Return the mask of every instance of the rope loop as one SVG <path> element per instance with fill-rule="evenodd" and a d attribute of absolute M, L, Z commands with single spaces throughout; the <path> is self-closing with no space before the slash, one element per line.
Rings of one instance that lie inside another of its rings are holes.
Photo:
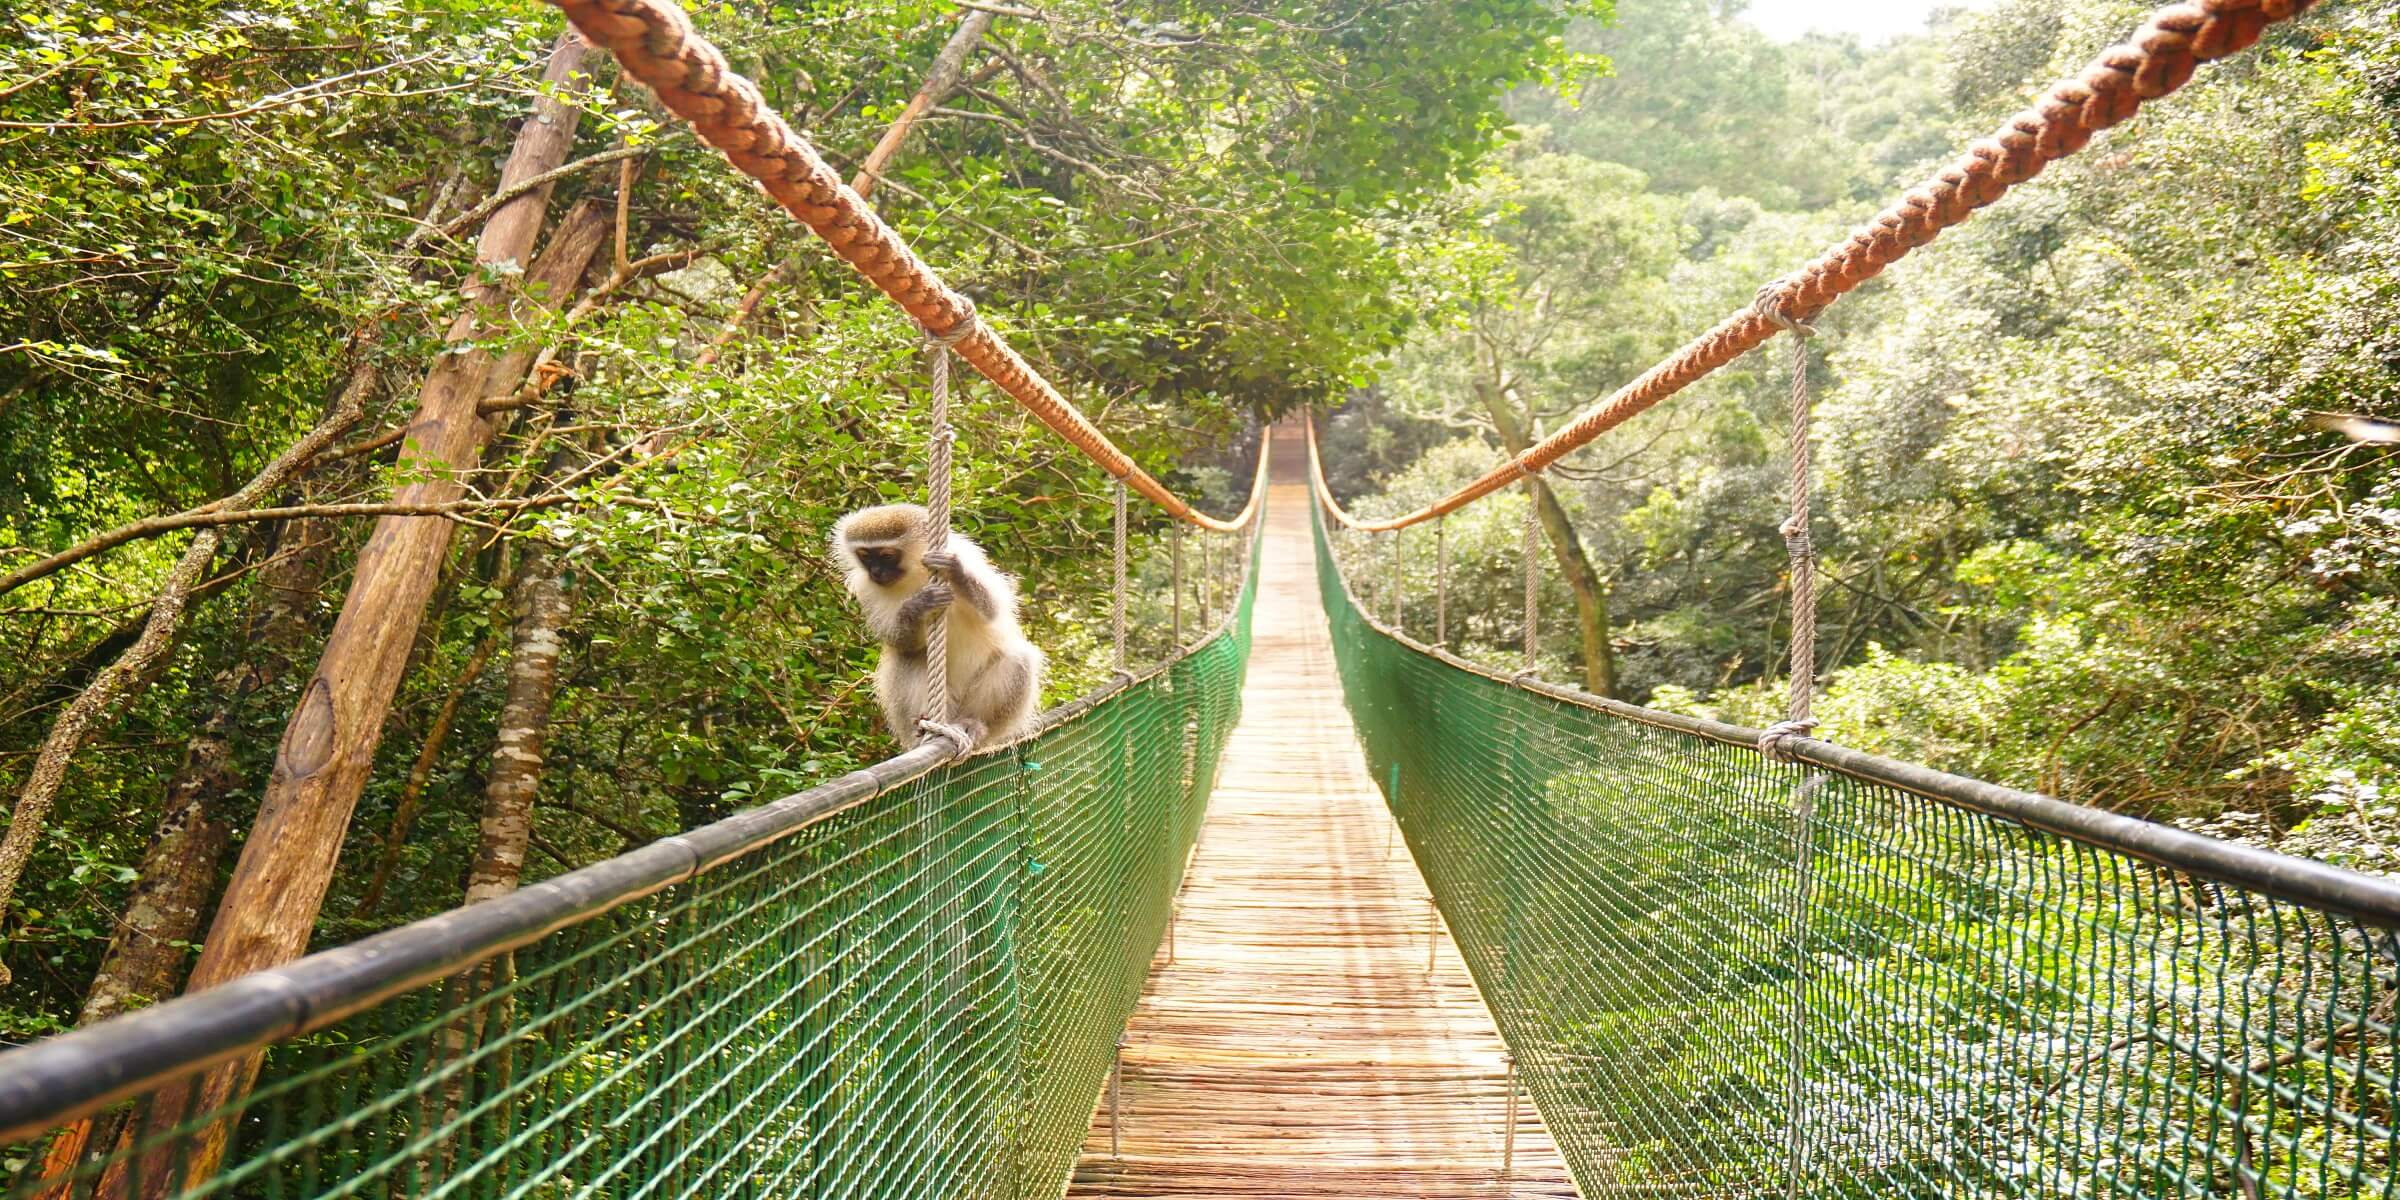
<path fill-rule="evenodd" d="M 1812 338 L 1818 333 L 1814 326 L 1791 315 L 1784 305 L 1783 294 L 1787 286 L 1786 280 L 1778 279 L 1762 286 L 1754 296 L 1750 307 L 1753 312 L 1783 330 L 1799 338 Z"/>
<path fill-rule="evenodd" d="M 1796 762 L 1788 744 L 1791 740 L 1807 736 L 1819 725 L 1814 719 L 1805 719 L 1778 721 L 1761 732 L 1757 748 L 1762 755 L 1779 762 Z"/>

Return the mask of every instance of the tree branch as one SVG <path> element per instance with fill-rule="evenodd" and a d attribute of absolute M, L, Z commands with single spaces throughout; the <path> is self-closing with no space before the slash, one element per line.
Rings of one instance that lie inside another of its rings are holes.
<path fill-rule="evenodd" d="M 442 224 L 439 231 L 443 236 L 456 237 L 467 228 L 515 198 L 548 186 L 562 179 L 593 167 L 654 152 L 661 143 L 651 142 L 613 148 L 532 176 L 497 192 L 463 213 Z"/>
<path fill-rule="evenodd" d="M 48 131 L 97 131 L 142 127 L 168 127 L 236 119 L 328 97 L 322 94 L 322 89 L 426 62 L 435 56 L 428 54 L 367 68 L 303 85 L 244 108 L 213 113 L 174 117 L 136 118 L 98 122 L 59 121 L 53 122 L 0 121 L 0 128 Z"/>

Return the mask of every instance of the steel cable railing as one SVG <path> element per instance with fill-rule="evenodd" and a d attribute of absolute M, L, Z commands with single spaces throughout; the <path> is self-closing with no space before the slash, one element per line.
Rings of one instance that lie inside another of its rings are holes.
<path fill-rule="evenodd" d="M 947 747 L 933 743 L 851 776 L 542 884 L 0 1057 L 0 1192 L 10 1200 L 174 1196 L 994 1197 L 1056 1195 L 1081 1144 L 1118 1035 L 1142 987 L 1236 713 L 1248 652 L 1256 526 L 1237 598 L 1216 631 L 1165 664 L 1048 714 L 1041 733 L 1008 749 L 942 766 Z M 265 1051 L 261 1078 L 247 1096 L 168 1131 L 142 1130 L 145 1108 L 208 1065 Z M 98 1141 L 76 1152 L 54 1134 L 93 1112 Z"/>
<path fill-rule="evenodd" d="M 1799 739 L 1794 764 L 1768 760 L 1751 730 L 1646 710 L 1492 673 L 1398 635 L 1366 614 L 1340 573 L 1321 511 L 1317 521 L 1320 581 L 1346 697 L 1377 779 L 1551 1130 L 1587 1197 L 2383 1197 L 2395 1195 L 2395 998 L 2400 995 L 2400 884 Z"/>

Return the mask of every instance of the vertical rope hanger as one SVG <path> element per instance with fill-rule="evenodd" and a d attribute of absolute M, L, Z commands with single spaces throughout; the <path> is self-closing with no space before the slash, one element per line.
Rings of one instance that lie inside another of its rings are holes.
<path fill-rule="evenodd" d="M 1791 335 L 1790 442 L 1789 514 L 1780 527 L 1788 555 L 1792 605 L 1786 718 L 1761 732 L 1759 751 L 1777 760 L 1788 761 L 1786 740 L 1807 735 L 1817 725 L 1812 716 L 1817 615 L 1814 548 L 1811 533 L 1811 405 L 1807 385 L 1807 341 L 1817 333 L 1813 326 L 1792 318 L 1780 305 L 1781 281 L 1764 286 L 1753 301 L 1753 310 Z"/>
<path fill-rule="evenodd" d="M 949 331 L 939 334 L 927 331 L 930 400 L 927 499 L 928 524 L 927 547 L 929 552 L 946 549 L 951 525 L 954 446 L 957 438 L 950 422 L 950 362 L 955 346 L 976 332 L 980 321 L 971 306 L 963 319 Z M 925 735 L 949 738 L 961 758 L 973 749 L 973 739 L 953 721 L 954 711 L 947 670 L 947 609 L 927 626 L 928 711 L 920 715 L 918 726 Z"/>
<path fill-rule="evenodd" d="M 1778 761 L 1792 761 L 1787 741 L 1806 735 L 1817 725 L 1812 716 L 1817 609 L 1810 504 L 1811 494 L 1810 398 L 1807 388 L 1807 342 L 1817 330 L 1785 313 L 1779 301 L 1780 282 L 1762 288 L 1752 303 L 1755 311 L 1791 335 L 1790 440 L 1790 512 L 1780 528 L 1788 552 L 1792 594 L 1792 623 L 1786 719 L 1763 730 L 1757 747 L 1763 755 Z M 1810 983 L 1814 974 L 1808 948 L 1813 896 L 1815 798 L 1826 777 L 1812 769 L 1794 790 L 1794 833 L 1791 960 L 1800 984 L 1787 1017 L 1785 1197 L 1797 1200 L 1804 1186 L 1810 1150 L 1805 1092 Z"/>
<path fill-rule="evenodd" d="M 1114 485 L 1113 526 L 1113 633 L 1115 670 L 1120 673 L 1128 673 L 1127 632 L 1128 577 L 1127 556 L 1127 484 L 1120 478 Z"/>
<path fill-rule="evenodd" d="M 1436 575 L 1437 581 L 1436 598 L 1435 645 L 1447 650 L 1446 627 L 1447 571 L 1446 535 L 1446 516 L 1436 519 Z"/>
<path fill-rule="evenodd" d="M 1539 484 L 1534 474 L 1528 473 L 1525 478 L 1525 488 L 1528 501 L 1523 527 L 1522 554 L 1524 565 L 1523 654 L 1523 673 L 1529 675 L 1535 673 L 1538 656 L 1538 592 L 1540 580 L 1539 541 Z"/>

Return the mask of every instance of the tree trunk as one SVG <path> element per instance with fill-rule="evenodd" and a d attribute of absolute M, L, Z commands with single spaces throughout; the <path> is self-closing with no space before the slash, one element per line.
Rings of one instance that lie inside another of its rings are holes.
<path fill-rule="evenodd" d="M 519 612 L 512 633 L 506 700 L 499 721 L 485 792 L 478 851 L 467 880 L 464 899 L 471 904 L 513 891 L 521 879 L 531 832 L 534 804 L 545 765 L 546 739 L 559 680 L 564 627 L 572 613 L 558 556 L 537 542 L 527 542 L 511 595 Z"/>
<path fill-rule="evenodd" d="M 1596 696 L 1615 697 L 1616 678 L 1605 589 L 1566 513 L 1545 480 L 1534 479 L 1540 524 L 1576 601 L 1584 672 L 1584 689 Z M 1479 383 L 1475 387 L 1506 450 L 1512 455 L 1522 453 L 1530 444 L 1526 431 L 1497 387 Z"/>
<path fill-rule="evenodd" d="M 380 520 L 360 552 L 342 611 L 284 735 L 260 808 L 189 984 L 195 992 L 297 956 L 307 944 L 414 638 L 455 527 L 441 518 L 391 517 Z M 407 484 L 395 498 L 406 503 L 445 503 L 464 494 L 456 476 L 476 468 L 490 427 L 476 409 L 486 390 L 492 356 L 469 345 L 506 328 L 511 297 L 480 272 L 464 289 L 469 303 L 448 333 L 449 346 L 426 375 L 408 435 L 431 477 Z M 502 191 L 562 164 L 573 142 L 580 110 L 572 102 L 589 48 L 570 30 L 558 40 L 544 74 L 544 94 L 519 132 L 498 186 Z M 548 188 L 527 192 L 492 212 L 477 243 L 478 266 L 525 261 L 538 235 L 548 203 Z M 197 1087 L 162 1093 L 150 1116 L 150 1129 L 170 1128 L 189 1115 L 214 1111 L 246 1089 L 258 1061 L 253 1057 L 209 1072 Z M 561 226 L 544 258 L 589 260 L 604 242 L 610 223 L 604 207 L 590 204 Z M 194 1136 L 184 1175 L 195 1184 L 214 1172 L 226 1130 L 221 1122 Z M 144 1172 L 162 1188 L 172 1185 L 161 1170 Z"/>
<path fill-rule="evenodd" d="M 563 582 L 563 562 L 543 544 L 529 540 L 523 547 L 509 595 L 518 613 L 512 629 L 506 693 L 487 777 L 477 852 L 465 883 L 464 902 L 472 905 L 518 888 L 532 837 L 535 804 L 545 765 L 546 740 L 559 681 L 563 630 L 573 611 Z M 456 1062 L 484 1039 L 488 1028 L 507 1028 L 512 1004 L 504 994 L 449 1021 L 440 1036 L 437 1062 Z M 504 954 L 448 981 L 443 1009 L 454 1012 L 513 978 L 513 955 Z M 464 1072 L 452 1075 L 442 1089 L 441 1121 L 452 1121 L 464 1103 L 468 1081 Z M 563 445 L 549 460 L 549 475 L 562 475 L 572 468 L 571 452 Z M 431 1157 L 437 1176 L 449 1174 L 451 1146 L 444 1144 Z M 504 1078 L 514 1070 L 505 1047 L 491 1065 Z"/>

